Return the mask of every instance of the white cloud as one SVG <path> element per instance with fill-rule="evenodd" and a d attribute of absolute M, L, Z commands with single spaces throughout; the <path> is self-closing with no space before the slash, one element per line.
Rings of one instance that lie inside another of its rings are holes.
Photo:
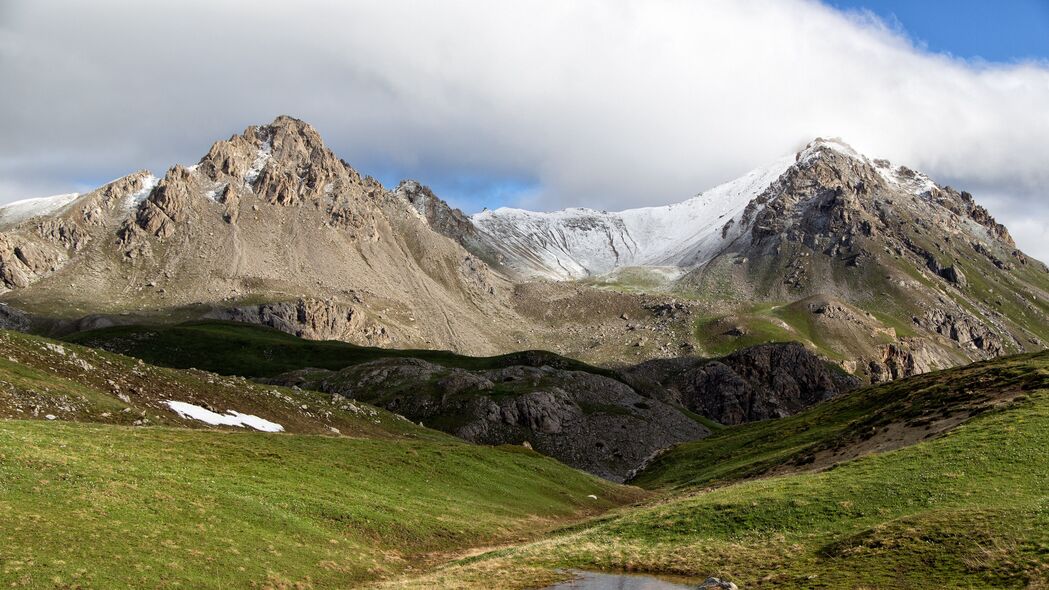
<path fill-rule="evenodd" d="M 284 112 L 311 121 L 341 156 L 368 173 L 370 167 L 439 174 L 529 179 L 536 185 L 524 204 L 546 209 L 583 204 L 607 209 L 677 201 L 790 151 L 814 136 L 840 136 L 867 154 L 906 163 L 961 187 L 993 187 L 998 214 L 1031 253 L 1049 259 L 1049 233 L 1019 205 L 1025 199 L 1045 204 L 1049 177 L 1049 68 L 1044 64 L 984 65 L 928 54 L 876 19 L 860 13 L 844 14 L 807 0 L 551 0 L 530 2 L 385 0 L 346 2 L 151 2 L 14 0 L 0 9 L 0 113 L 0 200 L 71 189 L 87 177 L 105 179 L 145 166 L 158 172 L 174 162 L 196 161 L 211 141 Z"/>

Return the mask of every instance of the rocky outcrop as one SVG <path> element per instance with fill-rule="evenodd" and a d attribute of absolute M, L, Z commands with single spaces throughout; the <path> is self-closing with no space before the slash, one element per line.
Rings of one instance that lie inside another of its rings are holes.
<path fill-rule="evenodd" d="M 621 482 L 660 450 L 677 443 L 708 436 L 709 429 L 689 416 L 682 408 L 727 425 L 786 416 L 855 387 L 858 382 L 813 355 L 797 344 L 755 346 L 716 360 L 689 357 L 648 362 L 614 372 L 575 370 L 568 359 L 536 351 L 509 355 L 497 361 L 504 366 L 475 370 L 443 366 L 415 358 L 388 358 L 333 371 L 308 369 L 283 375 L 273 382 L 316 389 L 371 403 L 478 444 L 528 443 L 536 450 L 575 467 Z"/>
<path fill-rule="evenodd" d="M 990 356 L 997 356 L 1004 352 L 1003 344 L 1000 336 L 992 329 L 972 316 L 961 312 L 944 311 L 942 308 L 928 311 L 922 318 L 915 318 L 915 323 L 931 331 L 946 337 L 955 342 L 964 349 L 979 351 Z"/>
<path fill-rule="evenodd" d="M 436 196 L 430 188 L 414 180 L 403 180 L 394 191 L 395 195 L 406 200 L 427 222 L 435 231 L 465 245 L 475 244 L 479 234 L 472 222 L 461 210 L 450 207 L 446 202 Z"/>
<path fill-rule="evenodd" d="M 712 360 L 689 357 L 649 361 L 623 371 L 628 382 L 661 398 L 724 424 L 734 424 L 784 417 L 856 387 L 859 381 L 819 358 L 799 343 L 761 345 L 743 349 L 720 359 Z"/>
<path fill-rule="evenodd" d="M 924 373 L 941 368 L 936 359 L 923 340 L 914 338 L 906 338 L 894 343 L 880 346 L 880 356 L 870 359 L 867 363 L 867 369 L 872 383 L 879 383 Z"/>
<path fill-rule="evenodd" d="M 0 304 L 0 329 L 7 330 L 25 331 L 29 329 L 31 322 L 30 316 L 20 310 L 11 307 L 5 304 Z"/>
<path fill-rule="evenodd" d="M 494 369 L 473 371 L 444 367 L 416 359 L 382 359 L 334 372 L 311 369 L 284 375 L 273 382 L 317 389 L 374 404 L 478 444 L 529 444 L 532 448 L 574 467 L 619 482 L 656 451 L 678 443 L 705 437 L 711 431 L 668 403 L 642 395 L 624 383 L 607 376 L 543 365 L 537 366 L 512 365 Z M 522 355 L 514 360 L 530 360 Z"/>
<path fill-rule="evenodd" d="M 134 218 L 126 223 L 122 235 L 124 242 L 128 243 L 140 232 L 160 238 L 170 237 L 176 232 L 179 225 L 189 219 L 189 211 L 199 190 L 197 183 L 190 170 L 178 164 L 169 171 L 138 209 Z"/>
<path fill-rule="evenodd" d="M 353 306 L 329 300 L 323 301 L 312 299 L 299 299 L 295 301 L 269 303 L 218 310 L 209 313 L 206 317 L 268 326 L 299 337 L 315 340 L 333 340 L 356 341 L 365 340 L 380 343 L 387 337 L 385 328 L 369 323 Z"/>
<path fill-rule="evenodd" d="M 66 258 L 62 249 L 53 245 L 32 240 L 16 235 L 0 234 L 0 279 L 4 288 L 9 289 L 22 288 L 26 287 L 40 278 L 54 271 Z"/>

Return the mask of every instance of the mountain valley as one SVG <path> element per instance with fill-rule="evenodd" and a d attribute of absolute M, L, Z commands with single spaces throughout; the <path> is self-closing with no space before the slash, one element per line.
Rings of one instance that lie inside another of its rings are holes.
<path fill-rule="evenodd" d="M 416 180 L 389 189 L 341 160 L 305 121 L 283 116 L 215 143 L 196 164 L 130 174 L 91 191 L 0 205 L 0 513 L 0 586 L 36 588 L 544 588 L 580 569 L 675 575 L 693 586 L 713 575 L 749 588 L 1049 588 L 1049 485 L 1045 449 L 1049 444 L 1049 268 L 1018 250 L 1010 234 L 970 193 L 939 185 L 919 171 L 862 155 L 838 139 L 815 139 L 797 152 L 678 204 L 613 212 L 577 208 L 545 213 L 503 208 L 466 215 Z"/>

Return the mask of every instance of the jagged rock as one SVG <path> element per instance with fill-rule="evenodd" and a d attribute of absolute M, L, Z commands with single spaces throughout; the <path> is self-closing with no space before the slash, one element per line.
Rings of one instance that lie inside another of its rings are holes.
<path fill-rule="evenodd" d="M 916 323 L 934 332 L 947 337 L 956 342 L 964 348 L 978 350 L 993 356 L 1001 354 L 1004 350 L 1001 338 L 996 332 L 972 316 L 961 312 L 953 312 L 941 310 L 930 310 Z"/>
<path fill-rule="evenodd" d="M 967 285 L 967 280 L 961 269 L 955 265 L 951 265 L 942 269 L 939 274 L 948 281 L 960 287 L 963 287 Z"/>
<path fill-rule="evenodd" d="M 649 361 L 623 371 L 629 382 L 644 391 L 669 403 L 682 405 L 690 410 L 725 424 L 734 424 L 787 416 L 815 403 L 831 398 L 858 385 L 858 380 L 842 373 L 798 344 L 767 344 L 744 349 L 716 360 L 692 358 L 660 359 Z"/>
<path fill-rule="evenodd" d="M 299 337 L 317 340 L 354 340 L 366 327 L 366 323 L 352 306 L 332 301 L 323 301 L 312 299 L 300 299 L 295 301 L 260 304 L 213 311 L 208 314 L 210 318 L 244 322 L 268 326 Z"/>
<path fill-rule="evenodd" d="M 406 200 L 427 222 L 435 231 L 461 243 L 468 244 L 477 239 L 476 229 L 470 220 L 461 210 L 450 207 L 447 203 L 436 196 L 430 188 L 414 180 L 404 180 L 394 189 L 394 194 Z"/>
<path fill-rule="evenodd" d="M 899 342 L 882 346 L 880 356 L 869 361 L 867 365 L 872 383 L 879 383 L 928 372 L 939 368 L 937 362 L 922 340 L 916 339 L 906 339 Z"/>

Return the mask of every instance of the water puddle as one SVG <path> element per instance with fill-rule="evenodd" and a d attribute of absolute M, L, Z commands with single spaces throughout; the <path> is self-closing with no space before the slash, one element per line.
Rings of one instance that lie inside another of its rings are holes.
<path fill-rule="evenodd" d="M 687 585 L 665 581 L 661 579 L 649 576 L 622 574 L 611 574 L 581 571 L 571 571 L 577 577 L 573 580 L 548 587 L 546 590 L 695 590 L 696 585 Z"/>

